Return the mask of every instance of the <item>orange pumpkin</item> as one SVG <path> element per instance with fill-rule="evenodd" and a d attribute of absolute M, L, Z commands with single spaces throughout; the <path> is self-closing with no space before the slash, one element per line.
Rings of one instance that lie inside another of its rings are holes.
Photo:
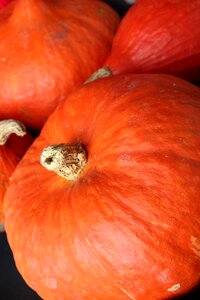
<path fill-rule="evenodd" d="M 49 115 L 60 101 L 64 99 L 74 88 L 84 82 L 87 77 L 99 67 L 103 64 L 110 51 L 113 36 L 119 23 L 119 17 L 115 11 L 105 3 L 101 1 L 81 0 L 18 0 L 7 6 L 0 14 L 0 119 L 11 118 L 18 119 L 30 128 L 40 130 Z"/>
<path fill-rule="evenodd" d="M 131 7 L 123 18 L 121 23 L 114 38 L 111 52 L 104 64 L 108 69 L 106 70 L 114 75 L 119 74 L 123 74 L 128 72 L 141 73 L 163 73 L 176 75 L 191 81 L 200 81 L 200 0 L 194 0 L 190 1 L 184 0 L 164 0 L 160 1 L 152 0 L 139 0 Z"/>
<path fill-rule="evenodd" d="M 8 186 L 13 172 L 16 166 L 26 151 L 33 141 L 33 137 L 27 132 L 23 124 L 15 120 L 2 120 L 0 123 L 0 231 L 4 229 L 3 222 L 4 218 L 3 213 L 3 200 L 5 192 Z"/>
<path fill-rule="evenodd" d="M 200 282 L 200 151 L 200 89 L 185 81 L 168 75 L 133 75 L 129 74 L 101 79 L 81 87 L 59 106 L 49 118 L 40 134 L 17 167 L 5 197 L 5 225 L 9 242 L 12 249 L 17 267 L 26 281 L 43 299 L 75 300 L 126 300 L 130 299 L 145 300 L 161 300 L 185 293 Z"/>

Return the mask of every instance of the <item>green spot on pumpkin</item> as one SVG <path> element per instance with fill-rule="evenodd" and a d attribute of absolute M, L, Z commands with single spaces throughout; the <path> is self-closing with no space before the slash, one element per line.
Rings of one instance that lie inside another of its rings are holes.
<path fill-rule="evenodd" d="M 25 118 L 29 120 L 32 119 L 32 117 L 30 113 L 23 107 L 20 108 L 20 113 L 25 117 L 27 117 Z"/>
<path fill-rule="evenodd" d="M 104 8 L 98 7 L 96 10 L 97 14 L 101 15 L 105 15 L 105 9 Z"/>

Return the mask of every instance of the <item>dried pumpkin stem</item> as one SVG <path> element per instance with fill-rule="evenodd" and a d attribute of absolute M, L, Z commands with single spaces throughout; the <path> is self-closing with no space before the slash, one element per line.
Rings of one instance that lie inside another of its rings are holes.
<path fill-rule="evenodd" d="M 46 169 L 54 172 L 60 176 L 68 180 L 73 181 L 77 180 L 77 179 L 82 172 L 87 162 L 87 157 L 86 152 L 82 145 L 79 143 L 73 143 L 71 144 L 60 144 L 54 145 L 44 148 L 43 152 L 41 154 L 40 158 L 40 162 Z"/>
<path fill-rule="evenodd" d="M 8 120 L 4 120 L 0 121 L 0 145 L 4 145 L 7 141 L 11 134 L 16 134 L 17 136 L 21 136 L 21 137 L 25 135 L 26 133 L 26 129 L 24 125 L 20 122 L 12 119 L 6 119 Z"/>
<path fill-rule="evenodd" d="M 111 76 L 112 75 L 112 71 L 106 66 L 105 66 L 101 68 L 92 74 L 85 82 L 86 85 L 88 83 L 94 81 L 97 79 Z"/>

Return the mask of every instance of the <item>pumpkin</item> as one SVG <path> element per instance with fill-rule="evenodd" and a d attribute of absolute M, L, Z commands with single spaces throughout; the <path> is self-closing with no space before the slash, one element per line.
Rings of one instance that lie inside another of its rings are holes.
<path fill-rule="evenodd" d="M 0 9 L 1 9 L 5 7 L 12 1 L 14 0 L 0 0 Z"/>
<path fill-rule="evenodd" d="M 200 92 L 199 88 L 181 79 L 168 75 L 141 75 L 127 74 L 100 79 L 79 88 L 61 104 L 57 108 L 47 121 L 41 132 L 15 170 L 4 200 L 5 224 L 9 243 L 13 252 L 16 265 L 26 282 L 44 299 L 75 300 L 114 300 L 118 299 L 155 300 L 168 299 L 187 292 L 200 282 L 200 144 Z"/>
<path fill-rule="evenodd" d="M 9 184 L 11 176 L 16 166 L 26 151 L 33 141 L 33 137 L 27 132 L 23 124 L 18 121 L 9 119 L 11 120 L 1 120 L 0 123 L 0 231 L 4 230 L 3 221 L 4 217 L 3 216 L 3 200 L 5 192 Z"/>
<path fill-rule="evenodd" d="M 0 119 L 13 118 L 22 121 L 28 129 L 40 130 L 49 115 L 54 109 L 58 103 L 64 99 L 70 92 L 87 79 L 89 75 L 102 65 L 109 53 L 114 33 L 119 23 L 119 16 L 112 8 L 102 1 L 80 0 L 58 0 L 54 1 L 42 0 L 19 0 L 11 3 L 0 14 Z"/>
<path fill-rule="evenodd" d="M 194 82 L 200 80 L 200 28 L 199 24 L 200 16 L 200 0 L 189 1 L 185 0 L 164 0 L 160 1 L 150 0 L 138 0 L 128 11 L 122 20 L 114 38 L 111 52 L 104 64 L 107 74 L 123 74 L 128 72 L 141 73 L 161 73 L 172 74 Z"/>

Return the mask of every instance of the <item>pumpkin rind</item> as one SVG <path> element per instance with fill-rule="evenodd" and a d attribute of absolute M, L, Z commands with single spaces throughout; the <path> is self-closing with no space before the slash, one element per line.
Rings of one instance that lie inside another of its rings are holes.
<path fill-rule="evenodd" d="M 55 1 L 41 0 L 18 0 L 7 6 L 0 14 L 0 105 L 0 119 L 11 118 L 17 119 L 24 123 L 27 127 L 40 130 L 49 115 L 54 109 L 58 103 L 64 99 L 73 89 L 84 82 L 89 76 L 93 72 L 103 64 L 110 51 L 112 40 L 120 19 L 116 12 L 105 3 L 101 1 L 81 0 L 59 0 Z"/>
<path fill-rule="evenodd" d="M 33 141 L 33 137 L 27 132 L 23 124 L 15 120 L 2 120 L 0 123 L 0 231 L 4 229 L 3 222 L 4 218 L 3 209 L 3 203 L 4 195 L 8 186 L 10 182 L 11 176 L 16 166 L 26 151 Z"/>
<path fill-rule="evenodd" d="M 1 9 L 5 7 L 12 1 L 14 0 L 0 0 L 0 9 Z"/>
<path fill-rule="evenodd" d="M 111 52 L 105 63 L 106 66 L 109 67 L 113 74 L 120 74 L 129 72 L 140 73 L 161 73 L 172 74 L 181 77 L 190 81 L 196 81 L 200 80 L 200 28 L 199 24 L 200 16 L 200 0 L 189 1 L 185 0 L 164 0 L 160 1 L 150 0 L 139 0 L 130 8 L 122 20 L 114 38 Z"/>
<path fill-rule="evenodd" d="M 128 300 L 156 300 L 167 299 L 188 291 L 200 282 L 200 254 L 199 250 L 200 234 L 200 151 L 200 92 L 198 88 L 180 79 L 165 75 L 130 75 L 113 76 L 95 81 L 80 88 L 63 102 L 49 118 L 40 134 L 17 167 L 13 175 L 13 180 L 6 193 L 4 205 L 7 236 L 18 268 L 25 280 L 43 299 L 95 300 Z M 64 143 L 80 143 L 86 148 L 88 159 L 83 171 L 75 182 L 71 182 L 44 168 L 39 161 L 40 155 L 45 147 Z"/>

